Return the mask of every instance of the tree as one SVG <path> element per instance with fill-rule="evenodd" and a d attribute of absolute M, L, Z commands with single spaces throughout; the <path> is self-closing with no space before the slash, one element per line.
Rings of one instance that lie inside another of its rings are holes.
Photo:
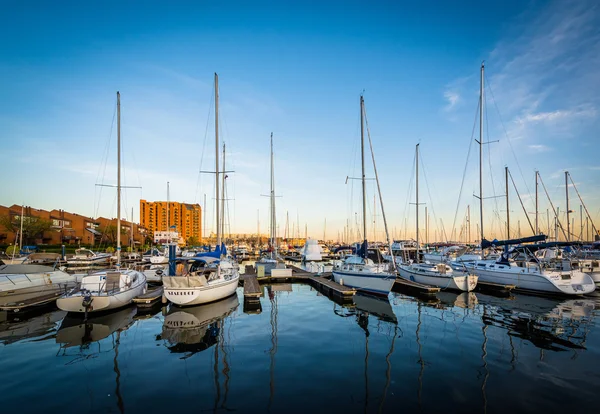
<path fill-rule="evenodd" d="M 42 237 L 44 232 L 50 230 L 52 227 L 52 221 L 37 217 L 26 217 L 5 215 L 0 217 L 0 225 L 7 231 L 17 233 L 21 230 L 21 218 L 23 221 L 23 239 L 25 244 L 33 244 L 37 238 Z"/>
<path fill-rule="evenodd" d="M 103 240 L 111 244 L 115 244 L 117 239 L 117 226 L 113 224 L 108 224 L 102 233 L 104 235 L 102 236 Z M 124 240 L 122 236 L 126 236 L 127 232 L 122 229 L 121 230 L 121 239 Z"/>
<path fill-rule="evenodd" d="M 190 236 L 187 240 L 187 246 L 198 246 L 200 243 L 197 237 L 193 236 Z"/>

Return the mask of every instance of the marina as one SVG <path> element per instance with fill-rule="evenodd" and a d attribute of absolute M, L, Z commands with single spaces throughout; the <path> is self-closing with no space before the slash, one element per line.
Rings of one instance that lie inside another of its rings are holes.
<path fill-rule="evenodd" d="M 600 399 L 600 150 L 599 6 L 592 0 L 562 1 L 440 2 L 425 5 L 407 1 L 294 2 L 224 0 L 220 2 L 41 2 L 34 7 L 12 1 L 3 6 L 1 83 L 6 98 L 0 102 L 2 156 L 0 190 L 0 400 L 3 413 L 59 414 L 238 413 L 378 413 L 585 414 L 597 412 Z"/>
<path fill-rule="evenodd" d="M 441 411 L 451 405 L 454 412 L 528 412 L 534 409 L 549 413 L 560 413 L 569 407 L 573 389 L 577 389 L 578 408 L 594 410 L 600 379 L 591 369 L 599 362 L 597 318 L 600 305 L 599 297 L 563 300 L 516 294 L 505 298 L 477 292 L 444 293 L 426 300 L 393 291 L 387 300 L 357 293 L 349 303 L 338 304 L 307 283 L 263 283 L 264 295 L 259 297 L 260 312 L 246 312 L 241 305 L 246 289 L 240 287 L 232 297 L 212 304 L 182 308 L 160 305 L 146 314 L 132 305 L 116 312 L 91 316 L 88 320 L 54 309 L 30 315 L 5 315 L 0 324 L 0 365 L 12 375 L 0 384 L 0 390 L 6 408 L 30 414 L 43 408 L 61 412 L 141 412 L 170 410 L 172 400 L 161 395 L 162 384 L 167 383 L 181 405 L 194 404 L 199 410 L 274 411 L 304 412 L 308 411 L 393 412 L 401 405 L 410 411 Z M 32 393 L 57 391 L 66 388 L 80 395 L 76 408 L 68 398 L 39 399 L 25 398 Z"/>

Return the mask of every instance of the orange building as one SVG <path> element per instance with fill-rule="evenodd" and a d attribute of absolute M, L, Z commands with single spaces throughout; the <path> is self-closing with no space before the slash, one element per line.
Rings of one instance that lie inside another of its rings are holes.
<path fill-rule="evenodd" d="M 163 232 L 171 230 L 177 232 L 182 239 L 186 242 L 191 236 L 201 241 L 202 235 L 202 212 L 199 204 L 189 204 L 185 203 L 160 201 L 151 202 L 144 200 L 140 200 L 140 225 L 146 228 L 151 236 L 156 232 Z"/>

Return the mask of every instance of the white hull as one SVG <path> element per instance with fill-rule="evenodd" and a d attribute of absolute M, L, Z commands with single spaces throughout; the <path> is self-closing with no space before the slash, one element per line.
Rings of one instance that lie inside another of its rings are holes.
<path fill-rule="evenodd" d="M 132 303 L 132 299 L 146 292 L 146 279 L 142 272 L 134 272 L 138 276 L 136 281 L 127 289 L 121 288 L 121 291 L 103 292 L 91 292 L 91 297 L 92 301 L 90 306 L 88 307 L 87 312 L 98 312 L 121 308 Z M 84 294 L 82 290 L 78 290 L 70 293 L 56 300 L 59 309 L 69 312 L 83 313 L 87 311 L 83 304 L 84 298 Z M 133 271 L 124 271 L 127 273 L 133 274 Z"/>
<path fill-rule="evenodd" d="M 395 276 L 390 274 L 380 273 L 369 273 L 365 272 L 361 274 L 357 272 L 351 272 L 335 270 L 333 273 L 333 277 L 335 282 L 357 289 L 357 290 L 387 296 L 391 290 L 395 282 Z"/>
<path fill-rule="evenodd" d="M 191 306 L 213 302 L 230 296 L 235 292 L 239 281 L 239 275 L 229 280 L 210 284 L 206 286 L 176 287 L 172 287 L 168 286 L 167 277 L 162 280 L 165 286 L 164 293 L 166 298 L 172 303 L 179 306 Z M 183 280 L 187 277 L 176 277 Z"/>
<path fill-rule="evenodd" d="M 76 285 L 77 277 L 73 275 L 47 267 L 36 265 L 16 265 L 1 268 L 5 273 L 0 273 L 0 306 L 19 303 L 24 301 L 59 293 L 71 289 Z M 29 270 L 40 270 L 40 272 L 32 273 L 20 273 Z M 13 271 L 13 268 L 16 273 L 8 273 L 8 271 Z"/>
<path fill-rule="evenodd" d="M 334 265 L 329 262 L 321 262 L 309 261 L 307 262 L 301 262 L 300 268 L 310 273 L 319 274 L 332 272 Z"/>
<path fill-rule="evenodd" d="M 477 276 L 465 274 L 467 273 L 458 275 L 450 274 L 429 275 L 411 270 L 410 265 L 406 266 L 402 265 L 398 269 L 400 276 L 405 279 L 422 284 L 438 287 L 442 289 L 449 289 L 469 292 L 475 289 L 478 280 Z"/>
<path fill-rule="evenodd" d="M 103 265 L 107 265 L 112 256 L 108 256 L 104 257 L 79 259 L 67 259 L 67 266 L 71 267 L 80 266 L 96 266 Z"/>
<path fill-rule="evenodd" d="M 481 266 L 477 266 L 477 262 L 466 264 L 464 265 L 479 277 L 481 281 L 500 284 L 510 284 L 515 285 L 517 289 L 535 292 L 555 294 L 580 295 L 590 293 L 595 290 L 595 284 L 591 277 L 579 271 L 544 271 L 543 275 L 535 266 L 532 269 L 506 265 L 501 269 L 498 264 L 495 265 L 497 270 L 489 270 Z"/>

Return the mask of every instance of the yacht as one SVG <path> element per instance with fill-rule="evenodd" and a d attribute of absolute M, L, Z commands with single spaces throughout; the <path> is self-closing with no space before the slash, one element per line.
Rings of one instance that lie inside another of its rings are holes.
<path fill-rule="evenodd" d="M 111 253 L 103 253 L 95 252 L 89 249 L 81 248 L 75 250 L 75 254 L 66 260 L 69 267 L 78 266 L 106 265 L 108 264 L 111 257 Z"/>

